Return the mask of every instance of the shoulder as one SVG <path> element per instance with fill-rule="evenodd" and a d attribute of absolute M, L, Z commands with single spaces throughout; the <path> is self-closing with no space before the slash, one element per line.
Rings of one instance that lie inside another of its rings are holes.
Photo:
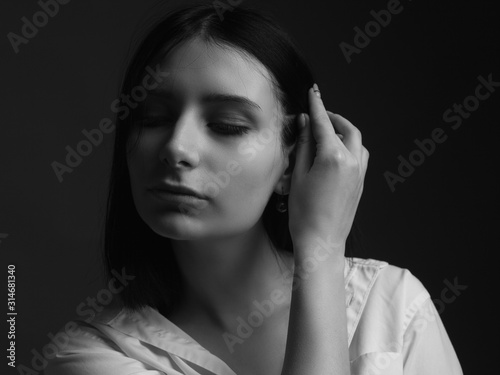
<path fill-rule="evenodd" d="M 391 265 L 386 262 L 370 259 L 358 259 L 353 261 L 350 269 L 353 274 L 349 284 L 353 294 L 352 300 L 347 309 L 348 322 L 350 326 L 349 347 L 351 362 L 351 370 L 353 374 L 370 373 L 378 373 L 382 370 L 388 374 L 420 374 L 435 373 L 451 375 L 463 374 L 458 359 L 429 293 L 421 281 L 407 269 Z"/>
<path fill-rule="evenodd" d="M 430 299 L 430 295 L 425 287 L 419 279 L 408 269 L 389 264 L 387 264 L 381 271 L 371 290 L 371 294 L 372 300 L 382 302 L 388 303 L 396 313 L 396 311 L 405 316 L 405 320 L 404 329 L 418 309 L 422 307 L 424 303 Z"/>
<path fill-rule="evenodd" d="M 352 349 L 357 353 L 350 353 L 356 357 L 363 353 L 400 352 L 404 334 L 415 315 L 430 299 L 429 293 L 420 281 L 407 269 L 392 265 L 386 262 L 372 259 L 365 259 L 353 258 L 349 267 L 351 276 L 346 278 L 347 290 L 353 293 L 347 311 L 349 324 L 352 325 L 349 339 L 352 344 Z"/>
<path fill-rule="evenodd" d="M 417 277 L 416 277 L 407 269 L 396 266 L 383 261 L 371 259 L 349 258 L 345 264 L 349 264 L 349 270 L 346 274 L 346 291 L 348 295 L 348 315 L 352 323 L 351 332 L 375 332 L 384 327 L 387 335 L 401 337 L 415 315 L 431 299 L 427 290 Z"/>
<path fill-rule="evenodd" d="M 389 304 L 394 308 L 398 307 L 404 310 L 415 304 L 423 303 L 425 300 L 430 298 L 429 293 L 419 279 L 412 274 L 410 270 L 393 265 L 383 261 L 372 259 L 348 258 L 349 272 L 347 272 L 346 281 L 350 285 L 353 292 L 364 292 L 366 295 L 366 303 Z"/>
<path fill-rule="evenodd" d="M 112 320 L 124 310 L 108 307 L 91 319 L 83 320 L 81 318 L 68 321 L 64 328 L 57 333 L 52 340 L 50 350 L 44 350 L 45 364 L 44 375 L 83 375 L 100 374 L 105 375 L 128 374 L 143 372 L 152 368 L 130 357 L 121 349 L 120 338 L 104 329 L 106 323 Z"/>

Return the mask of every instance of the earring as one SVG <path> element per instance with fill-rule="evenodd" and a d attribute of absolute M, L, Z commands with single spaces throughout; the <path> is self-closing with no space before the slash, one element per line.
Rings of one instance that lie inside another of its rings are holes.
<path fill-rule="evenodd" d="M 282 196 L 281 194 L 278 203 L 276 204 L 276 208 L 278 212 L 283 213 L 287 211 L 287 205 L 285 196 L 283 193 L 283 186 L 282 189 Z"/>

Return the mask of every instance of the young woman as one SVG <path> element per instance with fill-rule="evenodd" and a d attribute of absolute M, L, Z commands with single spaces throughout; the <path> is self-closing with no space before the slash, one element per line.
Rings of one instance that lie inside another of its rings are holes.
<path fill-rule="evenodd" d="M 326 110 L 310 70 L 286 34 L 268 17 L 241 6 L 220 14 L 211 4 L 185 7 L 167 14 L 146 36 L 130 62 L 122 87 L 122 106 L 117 106 L 116 135 L 104 243 L 109 290 L 118 296 L 99 313 L 76 321 L 68 343 L 50 362 L 46 375 L 207 374 L 232 375 L 411 374 L 462 374 L 459 362 L 428 292 L 409 271 L 373 259 L 345 258 L 347 241 L 362 192 L 368 157 L 359 130 L 343 117 Z"/>

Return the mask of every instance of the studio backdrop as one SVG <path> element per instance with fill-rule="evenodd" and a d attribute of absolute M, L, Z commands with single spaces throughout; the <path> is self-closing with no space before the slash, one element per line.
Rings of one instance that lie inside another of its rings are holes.
<path fill-rule="evenodd" d="M 499 211 L 499 173 L 500 26 L 497 2 L 401 0 L 351 1 L 262 1 L 246 0 L 241 3 L 270 12 L 292 36 L 312 68 L 327 109 L 348 118 L 362 133 L 364 146 L 371 152 L 363 194 L 356 218 L 359 234 L 354 256 L 383 260 L 411 271 L 429 290 L 466 374 L 477 374 L 496 369 L 493 364 L 498 334 L 495 269 L 498 249 Z M 70 319 L 91 310 L 98 311 L 109 301 L 102 278 L 101 239 L 114 136 L 114 123 L 120 82 L 137 33 L 154 17 L 154 10 L 182 3 L 175 1 L 139 0 L 21 0 L 0 3 L 1 32 L 0 219 L 0 248 L 4 320 L 0 374 L 43 373 L 46 359 L 57 344 L 64 345 L 64 336 L 58 336 Z M 212 3 L 221 11 L 230 11 L 242 1 L 217 0 Z"/>

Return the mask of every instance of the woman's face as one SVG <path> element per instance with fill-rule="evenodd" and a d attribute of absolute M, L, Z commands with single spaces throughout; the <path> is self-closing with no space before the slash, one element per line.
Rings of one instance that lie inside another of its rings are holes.
<path fill-rule="evenodd" d="M 233 235 L 247 231 L 259 220 L 273 191 L 281 193 L 277 185 L 288 166 L 288 157 L 281 154 L 280 133 L 282 124 L 281 109 L 273 94 L 269 73 L 257 60 L 242 56 L 234 50 L 208 45 L 197 39 L 175 47 L 160 64 L 164 79 L 158 87 L 148 92 L 141 121 L 143 128 L 139 141 L 128 158 L 128 162 L 133 198 L 139 215 L 157 234 L 177 240 L 192 240 Z M 150 189 L 166 183 L 187 186 L 202 195 L 203 199 L 160 192 Z M 129 147 L 135 140 L 136 132 L 132 132 L 129 142 Z"/>

